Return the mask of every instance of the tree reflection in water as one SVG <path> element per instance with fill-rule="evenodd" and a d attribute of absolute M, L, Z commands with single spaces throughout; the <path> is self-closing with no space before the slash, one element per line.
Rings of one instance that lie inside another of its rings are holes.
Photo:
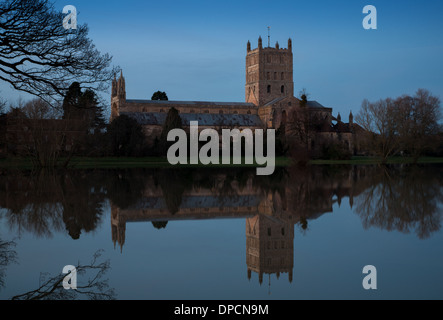
<path fill-rule="evenodd" d="M 208 199 L 212 197 L 212 204 L 220 207 L 219 212 L 236 209 L 228 207 L 240 205 L 239 201 L 245 201 L 245 195 L 271 199 L 272 213 L 289 212 L 296 217 L 301 230 L 309 230 L 309 221 L 333 210 L 334 202 L 340 205 L 343 198 L 348 197 L 351 205 L 362 220 L 365 228 L 376 227 L 391 231 L 414 232 L 422 239 L 441 229 L 441 215 L 443 172 L 441 166 L 339 166 L 335 167 L 312 166 L 306 167 L 279 168 L 273 176 L 256 176 L 253 169 L 214 169 L 156 170 L 142 169 L 120 170 L 101 170 L 41 171 L 37 172 L 11 171 L 0 174 L 0 206 L 8 210 L 2 215 L 11 229 L 17 231 L 19 235 L 24 231 L 31 232 L 39 237 L 51 237 L 54 232 L 68 232 L 73 239 L 79 239 L 82 232 L 92 232 L 101 222 L 105 202 L 108 198 L 114 207 L 121 211 L 147 210 L 152 212 L 164 205 L 166 214 L 152 221 L 155 228 L 165 228 L 172 216 L 210 205 Z M 215 211 L 211 218 L 218 217 Z"/>
<path fill-rule="evenodd" d="M 42 283 L 39 288 L 22 294 L 17 295 L 11 298 L 11 300 L 77 300 L 81 299 L 100 300 L 114 300 L 116 296 L 114 288 L 109 288 L 108 279 L 103 279 L 103 277 L 110 268 L 110 261 L 99 262 L 102 252 L 98 251 L 94 255 L 90 263 L 85 265 L 79 264 L 76 266 L 78 283 L 77 284 L 77 289 L 73 290 L 66 290 L 63 286 L 63 280 L 66 275 L 62 274 L 51 277 L 45 279 L 41 279 Z M 88 278 L 87 282 L 81 282 L 80 279 L 86 278 L 87 276 Z"/>
<path fill-rule="evenodd" d="M 95 229 L 100 222 L 105 198 L 104 182 L 100 175 L 93 171 L 51 171 L 41 170 L 37 172 L 13 171 L 0 176 L 0 205 L 8 210 L 4 215 L 10 229 L 16 229 L 19 236 L 24 231 L 30 232 L 39 237 L 51 238 L 54 232 L 61 232 L 64 228 L 73 239 L 79 239 L 82 231 L 89 232 Z"/>
<path fill-rule="evenodd" d="M 17 244 L 13 241 L 4 241 L 0 238 L 0 291 L 5 284 L 6 272 L 6 270 L 8 266 L 9 265 L 17 262 L 17 254 L 15 250 L 14 249 L 16 245 Z"/>
<path fill-rule="evenodd" d="M 443 183 L 443 169 L 438 166 L 408 166 L 403 168 L 382 166 L 369 177 L 371 182 L 367 189 L 357 198 L 355 211 L 361 218 L 365 228 L 375 227 L 391 231 L 397 231 L 405 233 L 415 232 L 420 239 L 426 239 L 441 228 L 443 195 L 442 191 Z"/>
<path fill-rule="evenodd" d="M 259 274 L 261 282 L 264 274 L 288 273 L 292 280 L 294 228 L 297 224 L 303 234 L 309 232 L 312 220 L 319 219 L 324 213 L 331 213 L 347 199 L 351 208 L 360 217 L 365 228 L 375 227 L 390 231 L 413 232 L 423 240 L 441 229 L 443 195 L 442 197 L 443 171 L 441 166 L 308 166 L 304 167 L 278 168 L 273 176 L 256 176 L 254 168 L 247 168 L 139 169 L 117 170 L 72 170 L 53 172 L 41 171 L 36 173 L 16 171 L 0 174 L 0 206 L 7 209 L 2 215 L 11 229 L 21 233 L 27 230 L 39 237 L 50 237 L 55 232 L 66 232 L 74 239 L 78 239 L 82 232 L 92 232 L 101 223 L 105 204 L 108 199 L 111 206 L 111 229 L 114 245 L 119 244 L 122 251 L 125 242 L 127 221 L 135 222 L 149 222 L 157 229 L 166 229 L 169 221 L 180 220 L 239 218 L 246 219 L 248 277 L 253 271 Z M 47 282 L 47 286 L 25 297 L 39 297 L 40 291 L 53 288 L 60 278 L 56 277 Z M 0 264 L 0 282 L 4 277 L 4 272 Z M 7 261 L 13 261 L 13 256 L 5 256 Z"/>

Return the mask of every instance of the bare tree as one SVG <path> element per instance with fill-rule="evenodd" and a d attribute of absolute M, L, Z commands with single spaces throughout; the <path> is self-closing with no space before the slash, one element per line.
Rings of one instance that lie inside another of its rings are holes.
<path fill-rule="evenodd" d="M 441 104 L 439 98 L 433 95 L 427 90 L 420 88 L 414 96 L 405 95 L 394 100 L 389 98 L 372 103 L 367 100 L 364 100 L 360 111 L 356 118 L 357 123 L 361 125 L 366 131 L 364 135 L 362 144 L 364 144 L 368 150 L 381 157 L 384 163 L 389 157 L 400 151 L 405 151 L 412 156 L 415 162 L 416 162 L 426 149 L 433 147 L 432 142 L 439 132 L 440 128 L 439 121 L 441 118 Z"/>
<path fill-rule="evenodd" d="M 17 108 L 13 108 L 8 117 L 8 144 L 15 147 L 14 153 L 20 156 L 28 157 L 32 160 L 34 167 L 53 167 L 57 166 L 61 156 L 65 156 L 64 166 L 67 166 L 74 153 L 79 147 L 87 133 L 87 125 L 84 121 L 77 119 L 66 120 L 60 119 L 60 111 L 51 107 L 48 103 L 38 97 Z"/>
<path fill-rule="evenodd" d="M 10 137 L 9 143 L 16 145 L 18 154 L 26 157 L 30 157 L 35 167 L 54 167 L 60 155 L 61 148 L 66 137 L 65 123 L 56 120 L 51 107 L 44 101 L 38 98 L 28 102 L 21 108 L 16 110 L 12 114 L 11 118 L 9 131 L 17 133 Z"/>
<path fill-rule="evenodd" d="M 440 129 L 439 124 L 441 117 L 441 107 L 439 98 L 433 95 L 427 90 L 423 89 L 419 89 L 414 96 L 405 95 L 399 98 L 395 101 L 396 105 L 396 120 L 398 131 L 401 141 L 403 150 L 408 152 L 413 158 L 416 163 L 425 150 L 434 148 L 435 139 L 433 139 L 438 133 Z"/>
<path fill-rule="evenodd" d="M 309 158 L 309 141 L 313 138 L 311 128 L 309 110 L 307 106 L 300 106 L 298 107 L 294 107 L 289 113 L 289 117 L 287 124 L 287 131 L 291 146 L 291 155 L 297 159 L 295 160 L 301 161 L 305 160 L 306 162 Z"/>
<path fill-rule="evenodd" d="M 24 115 L 29 119 L 39 120 L 50 119 L 56 119 L 61 115 L 57 110 L 51 108 L 46 102 L 42 100 L 37 98 L 25 103 L 21 109 Z"/>
<path fill-rule="evenodd" d="M 386 164 L 388 157 L 389 157 L 397 152 L 399 148 L 399 141 L 397 124 L 396 109 L 394 101 L 389 98 L 372 103 L 365 99 L 362 104 L 362 107 L 356 118 L 357 123 L 364 128 L 366 132 L 363 137 L 364 141 L 362 143 L 369 151 L 382 158 L 382 162 Z"/>
<path fill-rule="evenodd" d="M 316 140 L 317 135 L 321 127 L 324 122 L 318 114 L 318 113 L 312 111 L 307 105 L 307 101 L 300 100 L 300 106 L 295 106 L 290 110 L 286 127 L 286 134 L 288 143 L 290 146 L 290 153 L 293 158 L 300 163 L 307 162 L 312 155 L 312 141 Z"/>
<path fill-rule="evenodd" d="M 80 25 L 75 29 L 66 30 L 63 26 L 63 13 L 55 10 L 53 4 L 47 0 L 5 0 L 0 3 L 0 79 L 10 84 L 14 89 L 26 92 L 39 97 L 52 105 L 56 104 L 67 90 L 70 84 L 75 81 L 82 83 L 83 87 L 101 91 L 107 88 L 108 84 L 117 70 L 110 69 L 111 57 L 107 54 L 102 55 L 95 47 L 88 35 L 88 26 Z"/>

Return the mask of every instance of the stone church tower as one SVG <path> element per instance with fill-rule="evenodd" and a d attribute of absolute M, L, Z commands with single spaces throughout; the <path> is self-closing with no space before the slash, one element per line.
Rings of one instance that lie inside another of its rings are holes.
<path fill-rule="evenodd" d="M 115 74 L 112 83 L 111 106 L 111 121 L 120 115 L 120 108 L 124 106 L 126 102 L 126 95 L 125 80 L 123 76 L 122 71 L 120 77 L 117 81 Z"/>
<path fill-rule="evenodd" d="M 246 102 L 255 104 L 257 106 L 262 106 L 277 98 L 294 97 L 293 67 L 292 39 L 288 39 L 288 49 L 281 49 L 277 41 L 275 48 L 269 47 L 263 48 L 261 36 L 258 41 L 258 48 L 251 50 L 251 45 L 249 40 L 247 44 L 246 69 Z"/>

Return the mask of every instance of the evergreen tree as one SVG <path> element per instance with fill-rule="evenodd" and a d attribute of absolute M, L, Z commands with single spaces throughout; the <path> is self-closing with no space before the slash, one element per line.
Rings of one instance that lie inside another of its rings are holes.
<path fill-rule="evenodd" d="M 80 101 L 80 107 L 85 114 L 86 119 L 88 122 L 88 128 L 90 129 L 99 130 L 105 128 L 105 122 L 103 114 L 103 107 L 99 104 L 97 96 L 93 90 L 87 89 L 82 95 Z"/>
<path fill-rule="evenodd" d="M 140 124 L 136 120 L 125 115 L 121 115 L 115 119 L 109 124 L 108 128 L 108 132 L 110 144 L 111 151 L 113 155 L 118 156 L 142 156 L 143 154 L 145 143 L 145 137 Z"/>
<path fill-rule="evenodd" d="M 82 94 L 80 84 L 77 82 L 73 82 L 70 86 L 64 98 L 62 107 L 63 109 L 63 119 L 71 119 L 78 118 L 79 114 L 77 112 L 80 105 L 80 101 Z"/>
<path fill-rule="evenodd" d="M 152 100 L 162 100 L 167 101 L 168 99 L 167 94 L 164 92 L 158 91 L 154 93 L 151 99 Z"/>
<path fill-rule="evenodd" d="M 168 221 L 156 221 L 152 222 L 152 223 L 155 228 L 160 230 L 161 229 L 165 229 L 168 223 Z"/>
<path fill-rule="evenodd" d="M 164 124 L 160 138 L 159 144 L 160 152 L 161 156 L 166 154 L 168 149 L 173 143 L 174 142 L 168 142 L 167 139 L 168 134 L 171 130 L 176 129 L 182 129 L 182 121 L 179 114 L 178 110 L 174 108 L 171 108 L 168 113 Z"/>
<path fill-rule="evenodd" d="M 69 88 L 65 96 L 62 107 L 63 107 L 63 119 L 67 119 L 84 120 L 87 130 L 99 130 L 105 128 L 105 122 L 103 114 L 103 107 L 99 104 L 97 96 L 93 90 L 88 89 L 82 92 L 80 84 L 77 82 L 73 82 Z"/>

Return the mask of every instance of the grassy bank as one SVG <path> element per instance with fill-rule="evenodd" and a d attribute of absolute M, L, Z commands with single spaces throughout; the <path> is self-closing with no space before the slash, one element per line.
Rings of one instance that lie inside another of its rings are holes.
<path fill-rule="evenodd" d="M 195 167 L 257 167 L 257 164 L 249 165 L 244 164 L 238 165 L 226 165 L 222 164 L 216 165 L 213 164 L 206 166 L 202 164 L 190 165 L 192 164 L 175 166 L 169 164 L 167 158 L 155 157 L 134 158 L 116 157 L 91 158 L 85 157 L 79 157 L 77 158 L 73 158 L 69 163 L 68 168 L 86 169 L 97 168 L 109 169 L 128 168 L 159 168 L 182 167 L 188 168 Z M 12 159 L 0 159 L 0 168 L 32 169 L 33 165 L 31 159 L 16 158 Z M 276 167 L 289 166 L 291 163 L 290 159 L 283 157 L 278 157 L 276 160 Z M 59 164 L 61 165 L 65 162 L 60 158 Z"/>
<path fill-rule="evenodd" d="M 370 157 L 354 157 L 349 160 L 314 160 L 310 161 L 310 164 L 315 165 L 367 165 L 382 164 L 382 158 Z M 407 157 L 392 157 L 388 159 L 387 164 L 413 164 L 413 158 Z M 443 164 L 443 158 L 439 157 L 423 157 L 418 160 L 418 164 Z"/>
<path fill-rule="evenodd" d="M 159 168 L 178 167 L 170 165 L 166 158 L 156 157 L 135 158 L 113 157 L 93 158 L 80 157 L 73 158 L 69 164 L 69 168 L 87 169 L 96 168 L 110 169 L 127 168 Z M 381 159 L 370 157 L 355 157 L 350 160 L 313 160 L 308 163 L 312 165 L 368 165 L 381 164 Z M 32 169 L 33 165 L 31 159 L 19 158 L 9 158 L 5 159 L 0 159 L 0 168 L 7 169 Z M 405 157 L 393 157 L 388 160 L 387 164 L 412 164 L 414 159 Z M 418 163 L 423 164 L 443 164 L 443 158 L 431 157 L 424 157 L 419 159 Z M 288 158 L 280 157 L 276 159 L 276 167 L 289 166 L 293 162 Z M 210 165 L 207 167 L 256 167 L 256 165 Z M 179 167 L 202 167 L 205 165 L 199 164 L 197 165 L 180 165 Z M 59 163 L 63 164 L 63 158 Z"/>

